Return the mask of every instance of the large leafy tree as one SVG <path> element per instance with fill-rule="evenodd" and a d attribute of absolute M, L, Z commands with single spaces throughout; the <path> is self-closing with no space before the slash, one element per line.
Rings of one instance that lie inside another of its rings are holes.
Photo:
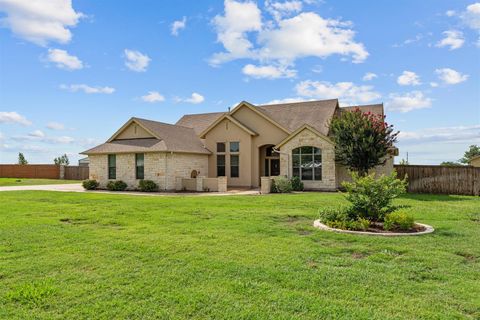
<path fill-rule="evenodd" d="M 480 155 L 480 147 L 477 145 L 470 145 L 469 149 L 465 152 L 463 158 L 462 158 L 458 161 L 464 164 L 468 164 L 473 157 Z"/>
<path fill-rule="evenodd" d="M 18 164 L 23 165 L 29 164 L 28 163 L 28 162 L 24 156 L 23 153 L 19 153 L 18 156 Z"/>
<path fill-rule="evenodd" d="M 358 108 L 349 112 L 343 112 L 340 116 L 333 119 L 330 127 L 335 145 L 335 149 L 336 161 L 344 165 L 351 170 L 357 172 L 362 176 L 366 175 L 371 168 L 385 163 L 389 152 L 392 148 L 397 139 L 398 132 L 394 132 L 393 126 L 385 123 L 385 116 L 374 114 L 369 112 L 365 113 Z"/>

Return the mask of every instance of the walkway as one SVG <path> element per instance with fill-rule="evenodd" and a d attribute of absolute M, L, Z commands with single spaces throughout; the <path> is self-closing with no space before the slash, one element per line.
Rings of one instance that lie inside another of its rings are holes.
<path fill-rule="evenodd" d="M 133 195 L 148 196 L 217 196 L 240 195 L 259 195 L 260 193 L 258 189 L 246 189 L 230 190 L 224 193 L 212 192 L 203 192 L 199 193 L 191 192 L 157 192 L 147 193 L 134 191 L 114 192 L 105 190 L 85 191 L 81 184 L 55 184 L 53 185 L 43 185 L 21 186 L 12 186 L 0 187 L 0 192 L 7 191 L 27 191 L 31 190 L 44 191 L 73 192 L 83 192 L 92 193 L 113 194 Z"/>

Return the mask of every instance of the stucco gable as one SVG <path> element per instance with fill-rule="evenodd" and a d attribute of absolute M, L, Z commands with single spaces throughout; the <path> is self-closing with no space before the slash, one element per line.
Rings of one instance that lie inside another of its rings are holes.
<path fill-rule="evenodd" d="M 198 136 L 203 139 L 204 139 L 208 132 L 210 131 L 217 126 L 226 119 L 227 120 L 231 121 L 233 123 L 241 129 L 251 135 L 254 136 L 259 135 L 254 131 L 252 130 L 242 123 L 228 114 L 226 114 L 220 117 L 215 121 Z"/>
<path fill-rule="evenodd" d="M 134 118 L 131 118 L 106 141 L 109 142 L 116 140 L 128 139 L 149 138 L 155 138 L 160 139 L 160 138 Z"/>
<path fill-rule="evenodd" d="M 283 131 L 289 135 L 291 131 L 286 128 L 270 117 L 265 114 L 265 113 L 258 110 L 258 108 L 251 104 L 245 101 L 243 101 L 237 105 L 230 113 L 231 117 L 235 117 L 235 113 L 244 108 L 250 110 L 253 114 L 266 120 Z"/>

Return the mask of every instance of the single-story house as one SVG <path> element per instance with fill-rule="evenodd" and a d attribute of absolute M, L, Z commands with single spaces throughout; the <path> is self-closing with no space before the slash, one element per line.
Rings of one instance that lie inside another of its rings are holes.
<path fill-rule="evenodd" d="M 234 108 L 226 112 L 221 112 L 185 115 L 173 125 L 155 121 L 137 118 L 131 118 L 104 143 L 82 153 L 89 156 L 90 178 L 98 180 L 102 187 L 110 180 L 124 180 L 132 189 L 137 186 L 140 179 L 154 180 L 162 190 L 175 190 L 177 178 L 209 177 L 207 178 L 225 177 L 229 187 L 247 187 L 256 188 L 260 186 L 261 177 L 282 175 L 288 177 L 299 176 L 307 189 L 318 190 L 334 190 L 348 177 L 346 169 L 335 162 L 334 145 L 330 137 L 329 127 L 331 119 L 359 107 L 363 111 L 383 115 L 384 111 L 383 104 L 348 107 L 340 107 L 337 99 L 268 105 L 256 105 L 246 102 L 241 102 Z M 393 156 L 389 156 L 384 166 L 376 167 L 376 172 L 387 173 L 393 171 Z"/>

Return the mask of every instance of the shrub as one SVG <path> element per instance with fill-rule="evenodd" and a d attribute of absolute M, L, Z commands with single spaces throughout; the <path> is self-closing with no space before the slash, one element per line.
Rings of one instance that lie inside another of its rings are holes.
<path fill-rule="evenodd" d="M 403 211 L 397 211 L 386 215 L 384 221 L 384 225 L 383 225 L 385 230 L 399 229 L 402 230 L 409 230 L 413 228 L 414 224 L 414 220 L 413 216 L 410 215 Z"/>
<path fill-rule="evenodd" d="M 139 185 L 139 189 L 143 192 L 153 192 L 158 190 L 158 186 L 154 181 L 150 180 L 140 180 Z"/>
<path fill-rule="evenodd" d="M 303 191 L 304 189 L 304 185 L 300 178 L 297 176 L 293 176 L 290 181 L 292 186 L 292 190 L 295 191 Z"/>
<path fill-rule="evenodd" d="M 321 222 L 329 226 L 331 226 L 328 224 L 337 221 L 346 221 L 348 218 L 348 214 L 347 209 L 343 208 L 336 208 L 332 209 L 330 208 L 328 209 L 321 209 L 319 212 L 319 218 Z"/>
<path fill-rule="evenodd" d="M 123 191 L 127 188 L 127 184 L 124 182 L 120 180 L 116 180 L 118 181 L 109 181 L 107 185 L 107 189 L 111 191 Z"/>
<path fill-rule="evenodd" d="M 288 178 L 281 176 L 279 176 L 274 178 L 274 183 L 276 192 L 281 193 L 288 193 L 292 192 L 292 186 L 291 182 Z"/>
<path fill-rule="evenodd" d="M 330 227 L 333 228 L 348 230 L 360 230 L 364 231 L 368 229 L 370 225 L 370 221 L 366 219 L 360 218 L 356 219 L 352 218 L 351 209 L 349 208 L 339 208 L 335 209 L 324 209 L 319 212 L 321 222 Z"/>
<path fill-rule="evenodd" d="M 86 190 L 95 190 L 97 187 L 98 189 L 99 183 L 95 180 L 84 180 L 82 183 L 83 188 Z"/>
<path fill-rule="evenodd" d="M 406 192 L 407 181 L 398 179 L 395 172 L 388 176 L 383 175 L 376 179 L 374 174 L 361 177 L 358 173 L 354 172 L 351 174 L 353 182 L 343 182 L 342 185 L 347 191 L 346 198 L 352 204 L 351 211 L 355 214 L 357 219 L 362 218 L 372 221 L 383 221 L 386 214 L 390 213 L 395 209 L 392 205 L 392 200 L 402 194 Z"/>

